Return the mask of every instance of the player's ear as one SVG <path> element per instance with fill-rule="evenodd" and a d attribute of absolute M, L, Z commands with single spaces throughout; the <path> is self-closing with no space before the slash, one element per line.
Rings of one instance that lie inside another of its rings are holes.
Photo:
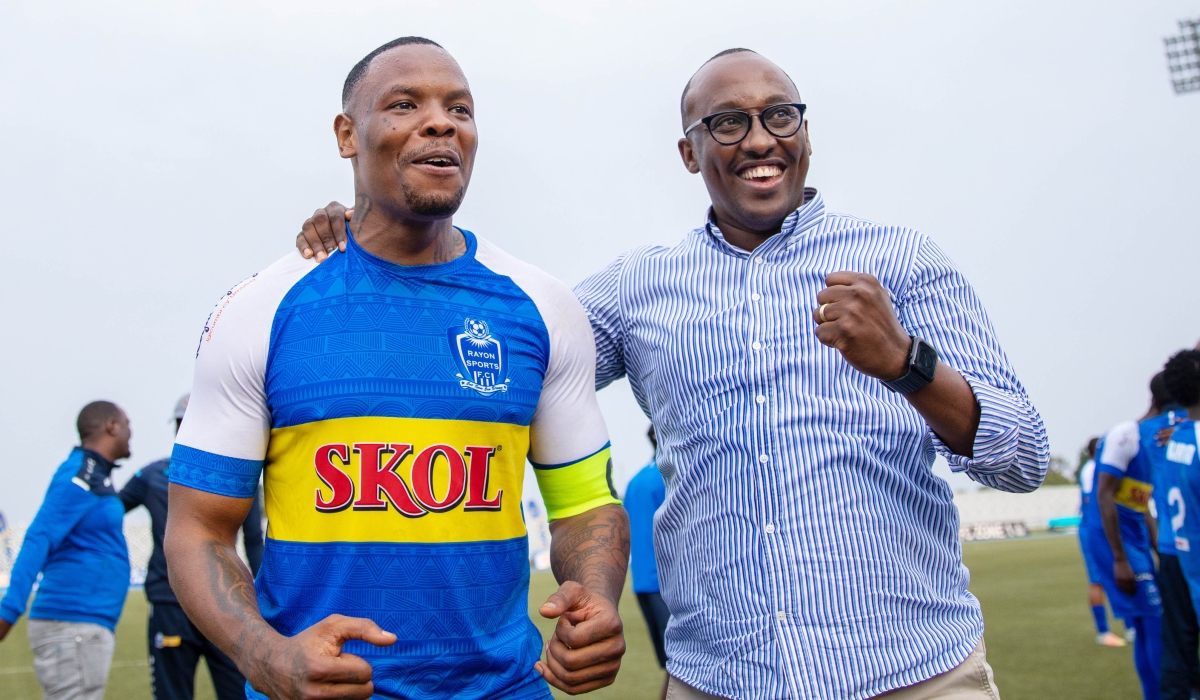
<path fill-rule="evenodd" d="M 344 112 L 335 117 L 334 126 L 335 135 L 337 139 L 339 149 L 339 153 L 342 158 L 354 158 L 357 154 L 357 137 L 353 118 Z"/>

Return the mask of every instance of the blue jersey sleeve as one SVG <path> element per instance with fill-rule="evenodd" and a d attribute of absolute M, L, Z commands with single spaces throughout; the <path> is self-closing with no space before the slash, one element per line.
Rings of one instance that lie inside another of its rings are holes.
<path fill-rule="evenodd" d="M 98 497 L 73 481 L 67 479 L 60 471 L 52 482 L 45 498 L 33 522 L 28 529 L 12 571 L 8 590 L 0 604 L 0 618 L 14 624 L 24 612 L 35 581 L 42 570 L 49 554 L 60 546 L 79 522 L 98 503 Z"/>

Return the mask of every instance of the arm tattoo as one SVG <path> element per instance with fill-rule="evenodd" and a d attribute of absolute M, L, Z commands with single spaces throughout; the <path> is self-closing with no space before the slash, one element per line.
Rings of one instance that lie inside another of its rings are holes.
<path fill-rule="evenodd" d="M 259 608 L 254 583 L 249 571 L 231 546 L 218 541 L 210 541 L 205 554 L 209 591 L 219 612 L 237 622 L 232 629 L 226 624 L 221 624 L 221 630 L 214 634 L 202 629 L 212 639 L 224 637 L 227 643 L 225 650 L 247 677 L 274 680 L 271 690 L 278 691 L 278 697 L 293 697 L 300 689 L 300 684 L 304 676 L 304 657 L 294 654 L 288 665 L 294 671 L 285 678 L 276 678 L 270 673 L 271 661 L 279 652 L 267 643 L 274 631 L 262 617 Z M 277 687 L 280 681 L 286 688 Z"/>
<path fill-rule="evenodd" d="M 559 584 L 570 579 L 610 599 L 616 606 L 624 585 L 630 550 L 628 519 L 624 509 L 618 505 L 605 505 L 575 516 L 558 521 L 552 525 L 551 562 L 553 572 Z"/>

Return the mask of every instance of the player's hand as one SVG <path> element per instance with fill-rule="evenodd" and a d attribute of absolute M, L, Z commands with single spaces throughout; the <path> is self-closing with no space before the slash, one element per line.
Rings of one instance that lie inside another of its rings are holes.
<path fill-rule="evenodd" d="M 4 640 L 13 627 L 12 623 L 7 622 L 6 620 L 0 619 L 0 641 Z"/>
<path fill-rule="evenodd" d="M 843 271 L 829 274 L 825 280 L 827 287 L 819 292 L 816 299 L 818 305 L 811 316 L 817 324 L 816 335 L 821 342 L 840 351 L 843 357 L 851 366 L 869 376 L 886 381 L 898 379 L 907 372 L 908 356 L 911 346 L 910 336 L 898 320 L 888 292 L 874 275 Z M 822 305 L 824 305 L 824 323 L 821 319 Z"/>
<path fill-rule="evenodd" d="M 612 684 L 618 672 L 626 647 L 623 636 L 623 626 L 615 605 L 606 598 L 573 581 L 567 581 L 540 607 L 539 612 L 544 618 L 559 618 L 554 633 L 546 647 L 546 660 L 537 662 L 534 667 L 551 685 L 572 695 L 591 691 Z"/>
<path fill-rule="evenodd" d="M 345 252 L 346 248 L 345 222 L 351 220 L 354 209 L 347 209 L 335 200 L 322 209 L 315 210 L 314 215 L 304 222 L 301 233 L 297 235 L 296 242 L 297 248 L 307 260 L 315 255 L 318 262 L 324 261 L 335 249 Z"/>
<path fill-rule="evenodd" d="M 1156 444 L 1160 447 L 1165 446 L 1170 440 L 1177 426 L 1169 426 L 1162 428 L 1156 433 L 1155 438 Z"/>
<path fill-rule="evenodd" d="M 1136 578 L 1131 566 L 1127 559 L 1114 561 L 1114 576 L 1118 589 L 1130 596 L 1136 594 L 1137 588 Z"/>
<path fill-rule="evenodd" d="M 275 700 L 306 700 L 329 699 L 365 700 L 373 694 L 372 668 L 367 661 L 358 656 L 341 652 L 344 642 L 351 639 L 362 640 L 377 646 L 389 646 L 397 640 L 394 634 L 383 630 L 370 619 L 331 615 L 300 633 L 275 644 L 257 646 L 249 652 L 254 658 L 245 667 L 251 686 Z"/>

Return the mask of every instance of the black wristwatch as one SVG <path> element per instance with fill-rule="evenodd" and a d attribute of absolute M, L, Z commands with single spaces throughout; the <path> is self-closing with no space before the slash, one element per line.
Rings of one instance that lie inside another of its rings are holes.
<path fill-rule="evenodd" d="M 910 336 L 911 342 L 908 360 L 908 372 L 897 380 L 881 382 L 890 390 L 902 394 L 910 394 L 928 385 L 933 381 L 939 357 L 937 351 L 920 337 Z"/>

